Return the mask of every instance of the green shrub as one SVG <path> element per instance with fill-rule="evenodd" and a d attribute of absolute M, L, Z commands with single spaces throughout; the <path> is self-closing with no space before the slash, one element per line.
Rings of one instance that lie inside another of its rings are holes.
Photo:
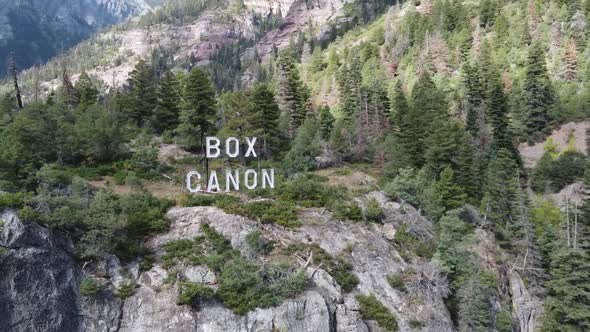
<path fill-rule="evenodd" d="M 125 299 L 133 295 L 135 291 L 136 284 L 132 281 L 128 281 L 119 286 L 115 293 L 115 295 L 119 298 L 124 300 Z"/>
<path fill-rule="evenodd" d="M 405 291 L 405 281 L 401 274 L 392 274 L 388 276 L 387 275 L 387 280 L 391 287 L 398 290 Z"/>
<path fill-rule="evenodd" d="M 9 251 L 8 249 L 4 247 L 0 247 L 0 255 L 1 255 L 8 252 Z"/>
<path fill-rule="evenodd" d="M 231 309 L 237 314 L 242 315 L 256 308 L 264 308 L 277 305 L 287 297 L 297 295 L 303 290 L 305 281 L 304 277 L 302 273 L 295 273 L 282 270 L 277 272 L 272 279 L 267 275 L 263 276 L 263 272 L 256 265 L 241 258 L 235 258 L 225 264 L 219 279 L 220 285 L 217 291 L 217 295 L 227 307 Z"/>
<path fill-rule="evenodd" d="M 179 286 L 179 294 L 177 300 L 177 305 L 194 305 L 197 300 L 201 299 L 211 299 L 215 297 L 215 291 L 211 288 L 204 285 L 190 282 L 181 282 Z"/>
<path fill-rule="evenodd" d="M 125 184 L 128 173 L 127 171 L 123 170 L 118 170 L 113 176 L 113 182 L 117 185 L 123 185 Z"/>
<path fill-rule="evenodd" d="M 232 248 L 228 240 L 218 233 L 212 228 L 205 224 L 201 224 L 201 230 L 205 235 L 197 237 L 193 240 L 179 240 L 167 242 L 164 246 L 166 252 L 162 258 L 164 268 L 170 268 L 177 264 L 187 264 L 196 265 L 205 264 L 215 271 L 220 271 L 225 263 L 235 257 L 239 256 L 239 251 Z"/>
<path fill-rule="evenodd" d="M 531 185 L 534 191 L 542 193 L 546 191 L 553 192 L 559 191 L 568 185 L 583 177 L 588 161 L 587 157 L 583 153 L 572 151 L 566 151 L 554 160 L 549 152 L 545 153 L 532 172 Z"/>
<path fill-rule="evenodd" d="M 262 232 L 259 230 L 255 230 L 251 232 L 246 236 L 246 242 L 252 251 L 256 254 L 265 254 L 273 250 L 273 243 L 267 240 L 262 236 Z"/>
<path fill-rule="evenodd" d="M 383 211 L 379 203 L 375 198 L 372 198 L 368 200 L 366 210 L 366 218 L 368 221 L 375 222 L 380 222 L 383 217 Z"/>
<path fill-rule="evenodd" d="M 358 285 L 359 281 L 357 277 L 352 272 L 353 266 L 341 257 L 333 257 L 324 250 L 317 244 L 306 245 L 300 243 L 298 244 L 290 244 L 287 248 L 283 249 L 283 253 L 288 256 L 294 255 L 296 254 L 300 256 L 305 257 L 311 253 L 313 256 L 313 264 L 317 266 L 321 264 L 323 269 L 331 275 L 345 292 L 350 292 Z"/>
<path fill-rule="evenodd" d="M 278 188 L 278 197 L 282 200 L 292 202 L 307 207 L 326 207 L 330 201 L 339 197 L 340 195 L 334 188 L 325 184 L 327 178 L 309 174 L 307 175 L 300 175 L 295 177 L 290 181 L 283 183 L 283 185 Z"/>
<path fill-rule="evenodd" d="M 363 220 L 363 215 L 362 210 L 358 204 L 358 203 L 352 201 L 348 202 L 339 202 L 334 205 L 333 209 L 335 218 L 340 220 L 361 221 Z"/>
<path fill-rule="evenodd" d="M 22 208 L 24 206 L 25 202 L 29 195 L 21 192 L 16 193 L 0 193 L 0 210 L 9 208 L 16 209 Z"/>
<path fill-rule="evenodd" d="M 102 286 L 101 285 L 95 278 L 89 277 L 85 277 L 81 282 L 79 288 L 80 286 L 80 294 L 84 296 L 93 296 L 97 294 L 102 290 Z"/>
<path fill-rule="evenodd" d="M 363 295 L 357 295 L 356 299 L 359 304 L 360 311 L 361 315 L 364 320 L 373 320 L 377 322 L 381 328 L 393 332 L 398 331 L 398 326 L 397 321 L 394 315 L 372 294 L 367 296 Z"/>
<path fill-rule="evenodd" d="M 407 260 L 414 255 L 424 258 L 428 259 L 432 258 L 436 249 L 433 241 L 423 241 L 418 239 L 411 234 L 407 229 L 407 225 L 402 225 L 397 231 L 394 238 L 394 242 L 399 250 L 402 257 Z"/>

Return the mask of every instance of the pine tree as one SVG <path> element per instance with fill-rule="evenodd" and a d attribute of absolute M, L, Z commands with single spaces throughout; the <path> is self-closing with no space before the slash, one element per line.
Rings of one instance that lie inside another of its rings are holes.
<path fill-rule="evenodd" d="M 362 92 L 362 76 L 361 72 L 362 66 L 359 54 L 355 54 L 350 61 L 350 62 L 342 67 L 338 77 L 340 94 L 341 95 L 340 108 L 346 120 L 349 124 L 353 124 L 359 114 L 361 106 Z"/>
<path fill-rule="evenodd" d="M 284 132 L 288 138 L 293 138 L 306 117 L 308 109 L 309 92 L 306 86 L 301 81 L 294 57 L 285 51 L 280 57 L 278 64 L 278 72 L 276 96 L 277 102 L 281 111 L 281 117 L 280 122 Z"/>
<path fill-rule="evenodd" d="M 513 158 L 520 166 L 520 155 L 514 145 L 512 136 L 509 125 L 508 114 L 508 107 L 507 98 L 503 90 L 502 86 L 498 77 L 495 82 L 490 85 L 488 112 L 493 135 L 492 148 L 495 152 L 501 149 L 511 152 Z"/>
<path fill-rule="evenodd" d="M 485 95 L 480 76 L 479 71 L 468 62 L 466 62 L 463 66 L 465 93 L 465 104 L 466 122 L 465 129 L 471 134 L 474 139 L 479 139 L 483 133 L 485 135 L 485 124 L 484 101 Z"/>
<path fill-rule="evenodd" d="M 181 95 L 181 91 L 179 83 L 175 75 L 168 70 L 163 76 L 159 83 L 157 94 L 157 103 L 154 112 L 153 126 L 160 134 L 166 130 L 173 130 L 178 126 L 179 122 Z"/>
<path fill-rule="evenodd" d="M 216 113 L 215 106 L 215 91 L 207 74 L 201 68 L 193 68 L 188 77 L 184 91 L 184 101 L 180 116 L 180 123 L 177 130 L 179 134 L 184 141 L 184 145 L 189 149 L 193 151 L 201 151 L 204 146 L 206 136 L 214 134 L 215 130 L 215 117 Z"/>
<path fill-rule="evenodd" d="M 94 86 L 90 78 L 84 70 L 76 83 L 75 88 L 78 92 L 79 96 L 79 103 L 78 108 L 83 111 L 90 105 L 96 103 L 98 96 L 99 92 Z"/>
<path fill-rule="evenodd" d="M 399 132 L 401 129 L 400 127 L 403 121 L 403 118 L 408 114 L 409 110 L 409 106 L 405 95 L 402 88 L 402 84 L 401 80 L 397 80 L 394 87 L 393 96 L 391 103 L 390 122 L 391 126 L 395 132 Z"/>
<path fill-rule="evenodd" d="M 590 292 L 588 289 L 588 280 L 590 280 L 590 258 L 587 251 L 561 247 L 553 257 L 550 272 L 551 276 L 551 280 L 546 283 L 549 290 L 547 298 L 545 302 L 545 313 L 541 330 L 546 332 L 553 331 L 588 331 L 590 328 Z"/>
<path fill-rule="evenodd" d="M 545 60 L 545 53 L 543 47 L 539 42 L 535 42 L 530 49 L 528 57 L 526 70 L 525 85 L 527 108 L 527 118 L 526 120 L 527 132 L 531 140 L 536 141 L 544 137 L 548 130 L 548 126 L 550 119 L 550 113 L 555 104 L 555 94 L 548 76 Z"/>
<path fill-rule="evenodd" d="M 329 106 L 325 105 L 320 108 L 319 113 L 319 118 L 320 132 L 322 139 L 327 141 L 330 137 L 332 130 L 334 126 L 335 119 L 331 113 Z"/>
<path fill-rule="evenodd" d="M 496 228 L 497 234 L 502 234 L 506 226 L 511 220 L 515 220 L 518 216 L 517 199 L 517 193 L 518 185 L 516 176 L 518 169 L 516 162 L 513 159 L 513 154 L 505 149 L 500 149 L 494 155 L 488 166 L 488 172 L 485 187 L 485 194 L 482 203 L 482 210 L 485 218 L 491 220 Z"/>
<path fill-rule="evenodd" d="M 129 81 L 130 89 L 130 101 L 129 108 L 127 111 L 129 118 L 133 120 L 137 126 L 142 126 L 153 116 L 153 110 L 157 103 L 157 98 L 155 82 L 155 77 L 151 65 L 144 60 L 140 60 L 136 65 L 134 70 L 131 72 Z"/>
<path fill-rule="evenodd" d="M 254 125 L 261 130 L 260 137 L 262 140 L 262 152 L 263 157 L 268 158 L 282 150 L 283 150 L 284 141 L 279 129 L 279 124 L 280 110 L 275 100 L 273 93 L 266 84 L 256 84 L 250 92 L 249 97 L 255 111 L 261 114 L 260 122 L 261 123 Z"/>
<path fill-rule="evenodd" d="M 483 173 L 481 157 L 477 152 L 473 145 L 471 136 L 465 131 L 458 145 L 455 160 L 456 166 L 456 171 L 455 175 L 457 184 L 464 189 L 468 197 L 473 201 L 480 202 L 482 192 L 481 187 L 483 182 L 481 175 Z"/>
<path fill-rule="evenodd" d="M 457 185 L 454 178 L 454 173 L 452 169 L 447 166 L 443 170 L 440 174 L 440 178 L 435 184 L 435 189 L 437 198 L 439 201 L 438 203 L 447 211 L 455 209 L 461 207 L 465 202 L 467 198 L 464 192 L 464 189 Z"/>
<path fill-rule="evenodd" d="M 413 103 L 408 113 L 402 118 L 397 137 L 403 151 L 411 161 L 413 167 L 420 167 L 424 165 L 425 161 L 425 152 L 427 148 L 427 139 L 432 132 L 433 128 L 446 118 L 446 108 L 444 98 L 440 93 L 432 81 L 428 74 L 424 74 L 419 80 L 414 88 L 412 95 Z"/>

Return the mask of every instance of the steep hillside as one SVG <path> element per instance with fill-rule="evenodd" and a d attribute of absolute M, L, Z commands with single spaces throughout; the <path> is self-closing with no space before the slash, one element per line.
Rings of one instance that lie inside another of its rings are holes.
<path fill-rule="evenodd" d="M 353 0 L 324 0 L 310 1 L 276 0 L 264 1 L 211 0 L 202 2 L 180 1 L 171 1 L 162 8 L 125 24 L 113 28 L 92 38 L 53 60 L 46 66 L 25 71 L 22 76 L 22 88 L 31 94 L 35 91 L 48 92 L 59 86 L 64 66 L 75 80 L 79 72 L 86 71 L 107 86 L 123 86 L 137 60 L 157 58 L 171 67 L 182 68 L 209 65 L 218 88 L 232 89 L 243 85 L 234 79 L 243 75 L 243 84 L 247 85 L 260 78 L 255 69 L 259 60 L 268 63 L 274 50 L 284 48 L 305 34 L 312 34 L 312 38 L 327 44 L 334 38 L 358 23 L 357 7 L 362 5 L 366 12 L 364 19 L 370 20 L 385 9 L 390 1 L 380 1 L 374 4 Z M 210 58 L 215 58 L 215 63 L 210 64 Z"/>
<path fill-rule="evenodd" d="M 0 77 L 4 76 L 7 70 L 9 54 L 12 52 L 16 54 L 17 65 L 19 69 L 26 69 L 34 65 L 44 64 L 46 60 L 59 54 L 82 41 L 103 28 L 126 20 L 131 17 L 139 15 L 149 11 L 152 7 L 143 0 L 93 0 L 77 1 L 45 0 L 41 1 L 33 0 L 18 0 L 16 1 L 4 1 L 0 9 L 0 56 L 1 62 Z"/>

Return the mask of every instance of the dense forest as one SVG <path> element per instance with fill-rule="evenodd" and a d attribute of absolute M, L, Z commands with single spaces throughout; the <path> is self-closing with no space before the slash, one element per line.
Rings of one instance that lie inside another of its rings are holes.
<path fill-rule="evenodd" d="M 409 261 L 435 261 L 447 277 L 446 304 L 459 331 L 512 331 L 510 296 L 506 275 L 518 270 L 530 292 L 544 302 L 540 331 L 588 331 L 590 327 L 590 198 L 558 206 L 545 197 L 579 181 L 590 187 L 590 164 L 586 152 L 569 148 L 561 152 L 547 139 L 543 156 L 535 166 L 524 163 L 517 146 L 545 142 L 552 130 L 567 122 L 587 119 L 590 114 L 590 65 L 589 0 L 480 0 L 422 0 L 403 3 L 359 1 L 346 8 L 350 20 L 320 41 L 312 25 L 291 38 L 290 46 L 275 50 L 268 61 L 241 62 L 241 49 L 254 46 L 257 40 L 245 40 L 221 51 L 202 68 L 190 63 L 174 63 L 171 57 L 157 53 L 137 63 L 124 87 L 110 90 L 84 72 L 73 84 L 67 67 L 63 68 L 60 87 L 46 96 L 30 97 L 21 110 L 11 92 L 0 99 L 0 208 L 18 208 L 23 219 L 35 220 L 68 232 L 75 239 L 77 254 L 84 261 L 114 253 L 124 259 L 150 256 L 143 246 L 146 237 L 168 229 L 163 213 L 172 205 L 212 205 L 265 222 L 296 228 L 299 207 L 321 207 L 350 222 L 379 222 L 381 210 L 373 204 L 362 210 L 353 199 L 357 192 L 332 186 L 313 173 L 319 168 L 338 167 L 361 169 L 378 177 L 379 188 L 390 197 L 411 204 L 436 225 L 435 239 L 424 242 L 408 230 L 398 230 L 394 243 Z M 146 181 L 174 181 L 181 188 L 187 166 L 205 167 L 204 136 L 259 138 L 259 159 L 221 160 L 206 167 L 273 165 L 282 174 L 277 192 L 261 190 L 245 193 L 248 197 L 266 197 L 272 201 L 242 204 L 233 195 L 193 196 L 179 193 L 174 199 L 158 197 L 145 188 Z M 236 254 L 210 229 L 201 240 L 216 248 L 216 262 L 210 264 L 228 278 L 216 294 L 187 284 L 180 303 L 190 303 L 194 297 L 219 297 L 229 307 L 242 314 L 254 308 L 272 305 L 302 290 L 300 276 L 287 273 L 280 285 L 263 285 L 255 279 L 256 299 L 242 297 L 230 277 L 232 271 L 222 263 L 234 259 L 233 269 L 258 269 L 245 262 L 236 263 Z M 484 265 L 477 249 L 478 233 L 483 230 L 493 235 L 494 269 Z M 160 144 L 178 144 L 191 156 L 166 164 L 157 158 Z M 396 329 L 379 302 L 372 297 L 357 298 L 369 315 L 383 315 L 380 324 Z M 354 288 L 356 283 L 343 262 L 326 259 L 342 287 Z M 167 260 L 191 259 L 186 252 L 200 243 L 170 243 Z M 413 277 L 412 272 L 389 276 L 391 287 L 403 289 Z M 146 16 L 139 24 L 147 25 L 172 17 L 163 10 Z M 270 18 L 259 28 L 264 32 L 280 24 L 280 18 Z M 264 253 L 266 243 L 252 234 L 250 240 Z M 245 72 L 253 72 L 254 82 L 237 83 Z M 113 188 L 122 184 L 134 188 L 130 193 L 117 193 Z M 97 189 L 91 182 L 107 178 L 110 184 Z"/>

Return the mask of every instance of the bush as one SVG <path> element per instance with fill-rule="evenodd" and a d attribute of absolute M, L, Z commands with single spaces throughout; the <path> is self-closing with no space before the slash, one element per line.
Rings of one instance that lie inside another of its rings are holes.
<path fill-rule="evenodd" d="M 324 207 L 328 205 L 331 200 L 336 199 L 341 196 L 335 189 L 325 184 L 327 178 L 309 174 L 307 175 L 301 175 L 294 177 L 291 181 L 285 182 L 282 186 L 278 188 L 278 196 L 281 200 L 293 202 L 306 207 Z"/>
<path fill-rule="evenodd" d="M 239 256 L 239 251 L 232 248 L 228 240 L 208 225 L 202 223 L 201 230 L 204 235 L 197 237 L 193 240 L 179 240 L 167 242 L 164 246 L 166 252 L 162 259 L 164 268 L 169 268 L 177 264 L 185 264 L 198 265 L 205 264 L 215 271 L 220 271 L 225 263 L 234 258 Z"/>
<path fill-rule="evenodd" d="M 181 282 L 179 286 L 179 294 L 177 300 L 177 305 L 195 305 L 199 299 L 211 299 L 215 297 L 215 291 L 211 288 L 204 285 L 190 282 Z"/>
<path fill-rule="evenodd" d="M 398 331 L 398 326 L 397 321 L 394 315 L 372 294 L 368 296 L 362 295 L 357 295 L 356 299 L 359 304 L 360 311 L 361 315 L 364 320 L 373 320 L 377 322 L 380 327 L 388 331 Z"/>
<path fill-rule="evenodd" d="M 284 255 L 291 256 L 297 254 L 301 256 L 306 256 L 312 253 L 313 255 L 313 264 L 318 266 L 322 263 L 322 268 L 331 275 L 345 292 L 350 292 L 358 285 L 359 281 L 357 277 L 352 272 L 353 268 L 351 264 L 341 257 L 333 257 L 324 250 L 317 244 L 306 245 L 304 244 L 292 244 L 283 250 Z"/>
<path fill-rule="evenodd" d="M 16 209 L 22 208 L 28 196 L 28 195 L 24 193 L 19 192 L 17 193 L 0 193 L 0 210 L 9 208 Z"/>
<path fill-rule="evenodd" d="M 123 300 L 133 295 L 135 290 L 136 285 L 133 281 L 128 281 L 119 286 L 120 287 L 116 290 L 115 295 L 119 298 Z"/>
<path fill-rule="evenodd" d="M 350 202 L 339 202 L 334 205 L 333 209 L 334 213 L 334 218 L 342 220 L 359 221 L 363 221 L 363 215 L 362 210 L 357 202 L 352 201 Z"/>
<path fill-rule="evenodd" d="M 217 291 L 217 296 L 223 301 L 224 305 L 231 309 L 237 314 L 242 315 L 257 308 L 264 308 L 277 305 L 289 296 L 293 296 L 299 293 L 303 290 L 305 281 L 303 273 L 293 273 L 288 271 L 280 270 L 273 274 L 272 277 L 266 273 L 263 279 L 263 272 L 256 265 L 241 258 L 236 258 L 226 263 L 220 276 L 220 285 Z"/>
<path fill-rule="evenodd" d="M 553 192 L 561 190 L 566 186 L 573 183 L 577 180 L 582 178 L 585 170 L 588 163 L 587 158 L 583 153 L 572 151 L 566 151 L 554 160 L 549 152 L 545 153 L 541 160 L 540 160 L 532 173 L 531 185 L 534 191 L 542 193 L 546 191 Z"/>
<path fill-rule="evenodd" d="M 102 289 L 102 287 L 100 283 L 95 279 L 91 277 L 86 277 L 81 281 L 80 286 L 80 294 L 84 296 L 93 296 L 99 293 Z"/>
<path fill-rule="evenodd" d="M 380 222 L 383 217 L 383 211 L 379 203 L 375 198 L 371 198 L 367 203 L 366 212 L 366 219 L 369 221 L 376 222 Z"/>
<path fill-rule="evenodd" d="M 255 230 L 251 232 L 246 236 L 246 242 L 252 251 L 256 254 L 264 254 L 272 251 L 273 247 L 273 243 L 265 239 L 262 235 L 261 230 Z"/>
<path fill-rule="evenodd" d="M 407 260 L 413 255 L 424 258 L 428 259 L 432 258 L 436 249 L 433 241 L 422 241 L 413 236 L 407 229 L 407 225 L 402 225 L 397 231 L 394 238 L 394 242 L 399 250 L 403 258 Z"/>

